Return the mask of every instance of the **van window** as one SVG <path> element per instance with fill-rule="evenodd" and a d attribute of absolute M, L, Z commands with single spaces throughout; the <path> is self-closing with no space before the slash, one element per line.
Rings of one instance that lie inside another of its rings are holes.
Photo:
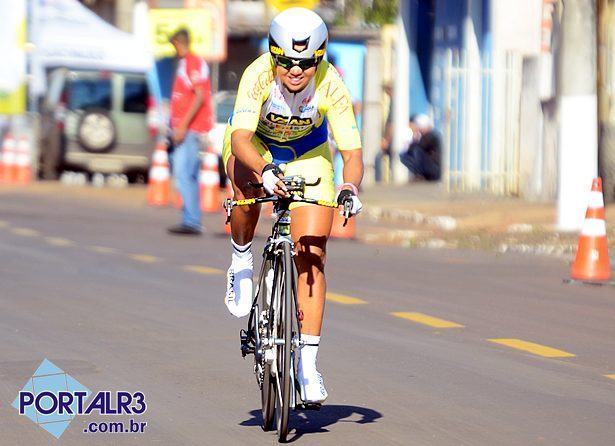
<path fill-rule="evenodd" d="M 148 90 L 147 85 L 144 79 L 132 79 L 126 78 L 124 85 L 124 94 L 123 111 L 129 113 L 147 113 Z"/>
<path fill-rule="evenodd" d="M 221 98 L 216 104 L 216 123 L 226 123 L 229 119 L 233 112 L 234 107 L 236 98 L 236 95 L 229 95 Z"/>
<path fill-rule="evenodd" d="M 111 83 L 110 79 L 73 79 L 68 85 L 68 107 L 72 110 L 82 110 L 86 108 L 93 107 L 104 108 L 102 109 L 111 110 Z"/>

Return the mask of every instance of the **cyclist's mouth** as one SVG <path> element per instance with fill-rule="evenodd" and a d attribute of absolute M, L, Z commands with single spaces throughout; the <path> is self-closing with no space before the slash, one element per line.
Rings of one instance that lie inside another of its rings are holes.
<path fill-rule="evenodd" d="M 296 78 L 289 78 L 289 81 L 292 86 L 298 86 L 302 84 L 303 82 L 303 76 Z"/>

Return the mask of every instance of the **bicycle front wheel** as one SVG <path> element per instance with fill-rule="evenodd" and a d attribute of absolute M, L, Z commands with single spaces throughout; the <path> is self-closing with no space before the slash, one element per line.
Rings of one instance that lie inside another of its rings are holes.
<path fill-rule="evenodd" d="M 281 265 L 282 267 L 282 279 L 280 282 L 280 314 L 279 323 L 277 327 L 277 338 L 284 341 L 283 344 L 277 345 L 278 393 L 276 400 L 277 433 L 279 442 L 285 442 L 288 433 L 290 409 L 291 391 L 291 373 L 293 373 L 291 360 L 292 346 L 292 309 L 294 301 L 293 276 L 294 271 L 290 243 L 284 243 Z"/>
<path fill-rule="evenodd" d="M 272 374 L 271 363 L 265 360 L 261 360 L 263 367 L 263 378 L 261 384 L 262 422 L 262 427 L 264 431 L 268 431 L 272 430 L 275 418 L 276 385 L 275 378 Z M 274 288 L 273 283 L 268 283 L 267 278 L 268 274 L 272 267 L 272 262 L 266 259 L 261 276 L 259 290 L 261 307 L 263 310 L 264 314 L 271 315 L 271 298 Z M 270 317 L 267 326 L 265 336 L 270 337 L 272 333 L 272 318 Z"/>

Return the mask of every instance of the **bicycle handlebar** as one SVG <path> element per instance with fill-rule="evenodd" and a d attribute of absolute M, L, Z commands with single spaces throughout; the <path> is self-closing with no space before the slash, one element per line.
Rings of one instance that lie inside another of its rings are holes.
<path fill-rule="evenodd" d="M 244 206 L 262 203 L 272 202 L 276 202 L 280 200 L 280 197 L 273 195 L 275 196 L 237 200 L 227 199 L 224 206 L 228 211 L 228 205 L 229 203 L 231 208 L 237 206 Z M 290 198 L 282 200 L 288 201 L 291 203 L 300 203 L 315 204 L 321 206 L 333 208 L 339 207 L 339 203 L 335 202 L 323 200 L 318 200 L 294 196 Z"/>
<path fill-rule="evenodd" d="M 229 198 L 223 203 L 227 213 L 227 223 L 229 223 L 232 209 L 235 206 L 246 206 L 256 204 L 271 202 L 277 202 L 281 200 L 289 204 L 296 203 L 301 203 L 312 204 L 332 208 L 337 208 L 341 205 L 337 202 L 333 202 L 324 200 L 318 200 L 306 198 L 296 194 L 292 194 L 289 198 L 282 198 L 274 195 L 268 197 L 244 199 L 235 201 Z M 302 191 L 307 186 L 315 186 L 321 183 L 321 177 L 312 183 L 306 183 L 304 178 L 300 176 L 294 176 L 282 179 L 289 188 L 289 192 Z M 343 205 L 344 208 L 342 214 L 344 218 L 343 227 L 347 225 L 348 220 L 351 216 L 352 200 L 344 200 Z M 263 188 L 263 184 L 248 182 L 250 186 L 256 188 Z"/>
<path fill-rule="evenodd" d="M 263 183 L 255 183 L 251 181 L 247 184 L 253 188 L 257 189 L 261 189 L 264 187 Z M 319 185 L 321 181 L 321 180 L 320 176 L 315 182 L 311 183 L 305 183 L 304 186 L 308 186 L 311 187 Z M 286 185 L 286 178 L 285 178 L 281 180 L 285 182 Z"/>

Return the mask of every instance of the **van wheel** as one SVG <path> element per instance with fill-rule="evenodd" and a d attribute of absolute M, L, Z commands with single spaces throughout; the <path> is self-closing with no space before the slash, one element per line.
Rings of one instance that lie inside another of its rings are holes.
<path fill-rule="evenodd" d="M 114 145 L 117 135 L 116 127 L 108 111 L 102 108 L 92 107 L 84 110 L 77 127 L 77 139 L 80 145 L 87 151 L 93 153 L 103 153 L 109 151 Z"/>

